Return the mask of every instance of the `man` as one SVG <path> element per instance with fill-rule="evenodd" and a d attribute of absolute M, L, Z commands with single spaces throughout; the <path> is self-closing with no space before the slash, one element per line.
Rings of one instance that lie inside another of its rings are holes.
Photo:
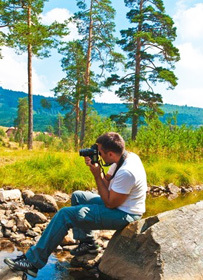
<path fill-rule="evenodd" d="M 133 153 L 129 153 L 125 151 L 125 143 L 122 137 L 118 133 L 110 132 L 100 136 L 96 141 L 100 155 L 106 164 L 112 164 L 106 176 L 104 174 L 99 164 L 92 164 L 90 157 L 85 157 L 85 163 L 90 169 L 95 179 L 99 195 L 89 192 L 77 191 L 73 193 L 71 201 L 72 206 L 63 208 L 57 212 L 43 233 L 37 244 L 29 249 L 25 255 L 20 256 L 15 259 L 6 258 L 4 261 L 11 269 L 23 271 L 36 278 L 38 270 L 45 266 L 50 255 L 61 242 L 69 229 L 73 228 L 74 239 L 81 241 L 77 248 L 71 251 L 71 254 L 77 256 L 89 253 L 98 253 L 98 246 L 93 237 L 91 230 L 108 229 L 115 230 L 119 230 L 123 228 L 131 222 L 140 219 L 145 210 L 145 203 L 147 186 L 145 170 L 139 157 Z"/>

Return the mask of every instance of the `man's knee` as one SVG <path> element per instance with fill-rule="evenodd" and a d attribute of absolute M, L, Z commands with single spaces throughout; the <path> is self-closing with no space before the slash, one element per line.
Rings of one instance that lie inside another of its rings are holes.
<path fill-rule="evenodd" d="M 84 191 L 82 191 L 76 190 L 78 191 L 74 191 L 72 194 L 71 199 L 71 205 L 73 206 L 81 204 L 80 203 L 80 198 L 83 192 Z"/>

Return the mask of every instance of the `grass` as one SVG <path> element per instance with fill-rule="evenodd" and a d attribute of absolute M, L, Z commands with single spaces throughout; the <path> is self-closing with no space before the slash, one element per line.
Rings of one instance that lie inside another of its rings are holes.
<path fill-rule="evenodd" d="M 83 190 L 91 189 L 96 187 L 95 182 L 91 173 L 85 164 L 84 159 L 74 152 L 52 152 L 45 150 L 39 150 L 37 149 L 32 151 L 24 150 L 15 150 L 0 148 L 0 187 L 10 186 L 14 188 L 18 188 L 22 190 L 29 189 L 37 193 L 44 193 L 51 194 L 58 190 L 64 191 L 69 194 L 78 189 Z M 152 162 L 145 161 L 144 164 L 146 171 L 149 185 L 165 185 L 169 183 L 173 183 L 178 186 L 190 186 L 202 184 L 203 163 L 194 163 L 172 161 L 160 159 Z M 168 210 L 180 207 L 184 205 L 194 203 L 199 200 L 203 199 L 203 192 L 195 192 L 186 196 L 179 196 L 176 200 L 170 201 L 164 197 L 155 198 L 148 196 L 146 201 L 147 209 L 145 216 L 150 216 Z"/>

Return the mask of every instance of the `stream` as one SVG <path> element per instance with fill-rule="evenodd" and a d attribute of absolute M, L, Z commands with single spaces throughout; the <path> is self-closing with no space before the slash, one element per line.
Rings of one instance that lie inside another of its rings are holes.
<path fill-rule="evenodd" d="M 27 279 L 30 280 L 36 279 L 37 280 L 49 280 L 47 279 L 56 280 L 74 280 L 79 278 L 77 278 L 72 277 L 69 273 L 69 271 L 70 265 L 68 261 L 65 261 L 65 257 L 58 259 L 53 253 L 50 257 L 48 262 L 46 266 L 38 271 L 38 276 L 35 278 L 28 276 Z M 22 254 L 22 252 L 18 250 L 18 249 L 14 247 L 13 249 L 8 249 L 0 251 L 0 269 L 1 269 L 5 266 L 4 261 L 3 263 L 4 258 L 9 257 L 14 258 L 17 256 Z M 83 279 L 82 274 L 80 279 Z"/>

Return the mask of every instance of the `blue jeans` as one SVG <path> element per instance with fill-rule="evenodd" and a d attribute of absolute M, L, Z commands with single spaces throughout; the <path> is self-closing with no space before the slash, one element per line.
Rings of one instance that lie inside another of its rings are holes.
<path fill-rule="evenodd" d="M 46 265 L 49 256 L 56 248 L 60 244 L 70 228 L 73 228 L 73 233 L 74 239 L 87 242 L 93 240 L 92 230 L 108 229 L 111 230 L 119 230 L 125 227 L 129 223 L 141 218 L 140 215 L 129 214 L 118 209 L 112 209 L 105 207 L 104 203 L 99 195 L 89 192 L 77 191 L 72 194 L 71 203 L 72 206 L 63 208 L 56 213 L 43 233 L 37 244 L 29 249 L 26 254 L 27 259 L 37 268 L 39 269 Z"/>

